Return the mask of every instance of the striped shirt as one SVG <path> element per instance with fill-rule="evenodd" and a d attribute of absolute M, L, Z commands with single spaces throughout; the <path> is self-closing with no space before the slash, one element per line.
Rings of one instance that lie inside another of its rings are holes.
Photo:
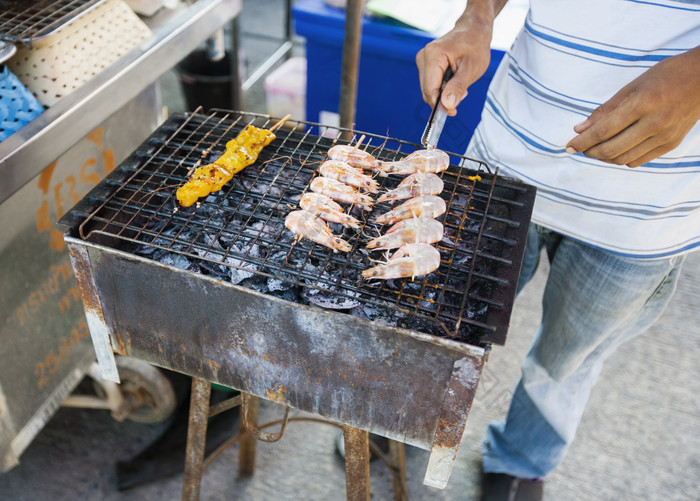
<path fill-rule="evenodd" d="M 678 254 L 700 248 L 700 121 L 696 124 L 678 147 L 659 158 L 635 169 L 601 162 L 580 154 L 568 155 L 564 147 L 574 136 L 573 126 L 585 120 L 592 111 L 657 62 L 700 45 L 700 0 L 530 0 L 530 8 L 525 25 L 497 70 L 488 93 L 481 120 L 467 151 L 468 156 L 480 158 L 499 170 L 499 174 L 517 178 L 537 187 L 538 192 L 533 213 L 533 222 L 586 243 L 622 255 L 651 258 Z"/>

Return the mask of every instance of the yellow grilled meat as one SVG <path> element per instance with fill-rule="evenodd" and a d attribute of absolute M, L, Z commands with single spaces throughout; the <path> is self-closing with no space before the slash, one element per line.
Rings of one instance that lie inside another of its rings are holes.
<path fill-rule="evenodd" d="M 259 154 L 265 146 L 269 145 L 276 137 L 272 131 L 249 125 L 240 132 L 237 137 L 226 144 L 226 151 L 217 159 L 213 163 L 197 168 L 186 183 L 177 190 L 176 197 L 181 206 L 188 207 L 195 203 L 198 199 L 220 190 L 234 175 L 255 162 Z"/>

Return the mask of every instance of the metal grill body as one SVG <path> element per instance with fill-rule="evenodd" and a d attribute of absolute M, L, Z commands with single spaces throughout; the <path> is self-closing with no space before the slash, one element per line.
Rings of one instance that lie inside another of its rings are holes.
<path fill-rule="evenodd" d="M 337 253 L 308 241 L 295 243 L 283 220 L 298 202 L 335 139 L 320 136 L 315 124 L 299 123 L 295 129 L 278 130 L 277 139 L 261 153 L 258 162 L 235 176 L 223 189 L 187 209 L 175 206 L 174 193 L 195 167 L 220 156 L 226 142 L 248 123 L 268 127 L 274 123 L 269 117 L 219 111 L 206 115 L 173 116 L 126 161 L 63 218 L 68 244 L 99 361 L 111 377 L 112 351 L 220 384 L 432 451 L 426 484 L 443 485 L 457 450 L 490 343 L 504 342 L 534 196 L 532 188 L 489 172 L 485 165 L 473 162 L 463 169 L 454 165 L 442 174 L 447 211 L 441 218 L 447 235 L 437 246 L 443 259 L 439 269 L 425 277 L 376 283 L 362 280 L 360 274 L 376 258 L 363 249 L 368 239 L 385 230 L 371 221 L 391 206 L 376 206 L 371 213 L 354 212 L 363 222 L 362 230 L 341 230 L 353 247 L 350 253 Z M 417 146 L 394 139 L 368 135 L 362 144 L 377 157 L 386 160 L 399 159 Z M 400 178 L 380 178 L 384 190 L 396 186 Z M 454 164 L 470 161 L 453 155 Z"/>

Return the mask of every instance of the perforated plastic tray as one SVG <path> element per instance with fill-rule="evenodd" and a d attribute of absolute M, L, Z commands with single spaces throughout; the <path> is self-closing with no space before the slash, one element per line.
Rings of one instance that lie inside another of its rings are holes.
<path fill-rule="evenodd" d="M 41 38 L 30 45 L 18 47 L 17 54 L 7 62 L 8 66 L 44 106 L 51 106 L 63 97 L 71 93 L 151 35 L 150 30 L 122 0 L 108 0 L 47 37 Z"/>

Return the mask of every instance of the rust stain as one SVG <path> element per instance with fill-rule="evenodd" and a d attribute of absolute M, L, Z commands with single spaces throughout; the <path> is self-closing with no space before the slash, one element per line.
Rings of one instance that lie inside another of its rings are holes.
<path fill-rule="evenodd" d="M 114 339 L 116 342 L 117 346 L 113 347 L 114 351 L 121 355 L 122 355 L 126 356 L 127 354 L 126 346 L 124 342 L 124 340 L 121 335 L 116 335 L 115 334 Z"/>
<path fill-rule="evenodd" d="M 396 358 L 398 357 L 401 351 L 402 339 L 399 339 L 399 341 L 398 345 L 396 349 L 392 354 L 393 357 Z"/>
<path fill-rule="evenodd" d="M 280 403 L 282 404 L 286 402 L 287 389 L 282 386 L 278 386 L 276 390 L 267 388 L 266 391 L 267 399 L 273 402 Z"/>
<path fill-rule="evenodd" d="M 476 390 L 476 385 L 465 384 L 462 367 L 466 364 L 456 361 L 443 404 L 432 447 L 442 447 L 457 450 L 461 441 Z M 483 361 L 472 361 L 469 366 L 480 375 L 483 366 Z"/>
<path fill-rule="evenodd" d="M 210 359 L 208 362 L 209 367 L 211 368 L 214 373 L 217 373 L 220 365 Z"/>

